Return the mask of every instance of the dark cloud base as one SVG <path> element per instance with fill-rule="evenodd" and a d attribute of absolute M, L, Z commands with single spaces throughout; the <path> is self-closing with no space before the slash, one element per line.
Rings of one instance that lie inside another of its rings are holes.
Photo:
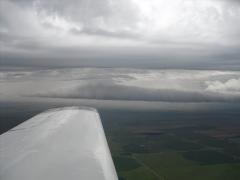
<path fill-rule="evenodd" d="M 225 95 L 218 93 L 203 92 L 189 91 L 183 91 L 179 90 L 167 89 L 156 90 L 144 88 L 129 86 L 113 84 L 101 84 L 95 83 L 97 84 L 89 84 L 84 86 L 80 86 L 74 89 L 63 92 L 52 92 L 34 95 L 35 96 L 39 97 L 58 98 L 85 99 L 108 100 L 116 100 L 139 101 L 153 101 L 174 102 L 240 102 L 240 97 L 231 95 Z"/>

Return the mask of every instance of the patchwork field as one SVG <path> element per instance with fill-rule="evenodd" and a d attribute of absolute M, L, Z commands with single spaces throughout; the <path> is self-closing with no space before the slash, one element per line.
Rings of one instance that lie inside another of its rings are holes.
<path fill-rule="evenodd" d="M 235 141 L 240 135 L 240 131 L 231 131 L 234 125 L 229 123 L 227 127 L 223 120 L 219 119 L 220 123 L 216 123 L 208 119 L 209 115 L 200 118 L 191 114 L 179 114 L 177 120 L 175 115 L 171 115 L 171 113 L 161 112 L 148 112 L 100 111 L 106 133 L 120 180 L 177 180 L 181 179 L 188 180 L 236 180 L 240 179 L 240 144 Z M 221 131 L 221 137 L 214 136 Z"/>

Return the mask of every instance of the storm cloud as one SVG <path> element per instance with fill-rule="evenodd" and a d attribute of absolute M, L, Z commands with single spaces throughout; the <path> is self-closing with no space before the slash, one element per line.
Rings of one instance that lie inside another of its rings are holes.
<path fill-rule="evenodd" d="M 96 1 L 90 0 L 54 0 L 50 1 L 46 0 L 2 0 L 0 8 L 0 45 L 1 65 L 20 66 L 71 67 L 75 66 L 108 67 L 163 68 L 188 69 L 240 70 L 240 3 L 236 0 L 169 0 L 171 1 L 157 0 L 148 1 L 142 0 L 100 0 Z"/>

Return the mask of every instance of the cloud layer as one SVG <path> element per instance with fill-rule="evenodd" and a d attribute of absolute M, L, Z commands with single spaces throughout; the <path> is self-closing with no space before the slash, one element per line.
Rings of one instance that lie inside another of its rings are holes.
<path fill-rule="evenodd" d="M 90 0 L 14 0 L 1 0 L 0 23 L 0 42 L 1 64 L 6 65 L 65 66 L 98 66 L 153 67 L 162 68 L 167 67 L 172 68 L 213 69 L 231 69 L 240 70 L 240 65 L 239 61 L 240 33 L 240 3 L 236 0 L 153 0 L 149 1 L 143 0 L 100 0 L 96 1 Z"/>
<path fill-rule="evenodd" d="M 0 80 L 1 86 L 0 95 L 1 99 L 8 98 L 44 98 L 85 99 L 110 100 L 137 101 L 147 101 L 151 102 L 155 101 L 174 102 L 240 102 L 240 73 L 235 71 L 204 71 L 182 70 L 150 70 L 128 69 L 115 69 L 110 68 L 106 69 L 100 68 L 82 68 L 78 69 L 66 69 L 44 70 L 16 71 L 7 71 L 0 73 Z"/>
<path fill-rule="evenodd" d="M 40 97 L 61 98 L 70 98 L 87 99 L 110 100 L 116 100 L 139 101 L 154 101 L 177 102 L 239 102 L 240 100 L 239 91 L 238 94 L 239 95 L 225 94 L 213 92 L 208 92 L 190 91 L 192 90 L 185 91 L 169 89 L 162 89 L 158 90 L 154 89 L 149 89 L 138 87 L 118 85 L 108 84 L 102 84 L 96 83 L 94 84 L 76 87 L 72 89 L 64 91 L 56 92 L 51 92 L 40 94 L 35 95 Z"/>
<path fill-rule="evenodd" d="M 240 25 L 238 25 L 240 12 L 240 4 L 238 1 L 216 0 L 171 0 L 167 2 L 163 0 L 154 0 L 150 1 L 140 0 L 124 0 L 120 1 L 114 0 L 100 0 L 96 2 L 91 0 L 54 0 L 50 1 L 46 0 L 18 1 L 13 1 L 2 0 L 3 10 L 2 15 L 2 20 L 6 32 L 14 33 L 19 35 L 22 33 L 29 33 L 23 31 L 28 27 L 21 26 L 21 24 L 31 26 L 32 29 L 35 28 L 43 32 L 40 34 L 49 33 L 53 30 L 58 33 L 66 31 L 69 34 L 79 35 L 114 36 L 120 40 L 122 36 L 132 37 L 136 37 L 141 40 L 163 43 L 165 42 L 172 43 L 179 43 L 190 42 L 194 43 L 207 42 L 227 43 L 232 44 L 239 43 L 239 38 L 235 39 L 239 35 Z M 16 23 L 13 23 L 12 14 L 8 13 L 9 9 L 13 9 L 21 21 Z M 16 25 L 20 25 L 20 31 L 14 29 Z M 35 24 L 30 24 L 35 20 Z"/>

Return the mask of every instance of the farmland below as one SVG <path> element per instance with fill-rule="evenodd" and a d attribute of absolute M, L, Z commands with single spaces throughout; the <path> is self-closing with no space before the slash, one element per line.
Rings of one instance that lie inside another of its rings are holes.
<path fill-rule="evenodd" d="M 184 113 L 175 112 L 145 111 L 136 112 L 132 111 L 106 111 L 104 110 L 100 112 L 113 157 L 120 180 L 177 180 L 181 179 L 188 180 L 236 180 L 240 178 L 240 145 L 239 141 L 240 133 L 240 128 L 237 119 L 230 122 L 230 117 L 224 116 L 219 115 L 211 116 L 210 114 Z M 218 124 L 215 119 L 211 120 L 210 118 L 218 118 Z M 227 118 L 229 121 L 225 121 Z"/>

